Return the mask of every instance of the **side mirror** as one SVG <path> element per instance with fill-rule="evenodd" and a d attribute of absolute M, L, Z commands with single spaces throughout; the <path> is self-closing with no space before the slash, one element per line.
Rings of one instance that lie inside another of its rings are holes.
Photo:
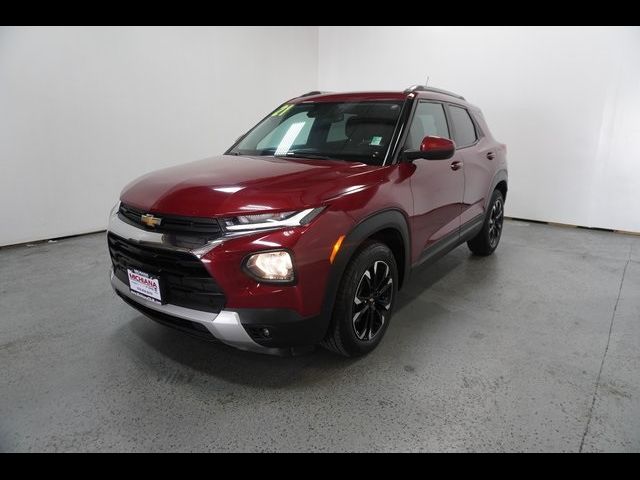
<path fill-rule="evenodd" d="M 421 144 L 419 150 L 410 150 L 404 152 L 404 158 L 408 160 L 422 159 L 431 160 L 442 160 L 451 158 L 455 152 L 455 145 L 453 141 L 449 139 L 435 136 L 425 136 Z"/>

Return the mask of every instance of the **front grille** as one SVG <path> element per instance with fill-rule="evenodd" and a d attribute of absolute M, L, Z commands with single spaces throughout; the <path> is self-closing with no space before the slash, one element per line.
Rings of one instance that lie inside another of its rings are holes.
<path fill-rule="evenodd" d="M 216 282 L 209 274 L 199 259 L 192 254 L 137 244 L 110 233 L 108 233 L 108 244 L 115 275 L 127 285 L 129 284 L 127 269 L 132 268 L 137 269 L 160 278 L 161 291 L 163 300 L 167 303 L 197 310 L 218 313 L 224 308 L 225 300 L 224 294 Z"/>
<path fill-rule="evenodd" d="M 155 227 L 150 227 L 142 222 L 141 217 L 149 212 L 121 203 L 118 214 L 121 219 L 126 222 L 149 231 L 204 237 L 206 241 L 221 237 L 223 232 L 218 220 L 214 218 L 194 217 L 187 217 L 158 213 L 154 213 L 155 216 L 161 219 L 161 223 Z"/>

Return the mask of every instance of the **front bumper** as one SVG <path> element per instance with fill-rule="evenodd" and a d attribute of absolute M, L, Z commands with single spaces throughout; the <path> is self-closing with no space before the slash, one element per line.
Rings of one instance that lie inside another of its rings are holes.
<path fill-rule="evenodd" d="M 217 313 L 169 303 L 161 305 L 131 293 L 128 284 L 116 275 L 111 269 L 111 284 L 116 293 L 131 306 L 160 323 L 208 338 L 212 337 L 226 344 L 242 350 L 271 354 L 279 354 L 290 353 L 292 348 L 307 347 L 318 343 L 325 335 L 327 324 L 319 315 L 303 316 L 293 309 L 280 305 L 276 302 L 265 302 L 258 308 L 253 305 L 239 305 L 227 306 Z M 111 216 L 108 230 L 110 234 L 143 247 L 176 251 L 189 254 L 202 261 L 205 266 L 209 266 L 213 263 L 210 259 L 218 247 L 222 247 L 229 238 L 221 238 L 196 248 L 186 246 L 174 236 L 141 229 L 123 221 L 118 217 L 116 209 Z M 213 277 L 228 281 L 230 276 L 221 274 Z M 234 293 L 232 286 L 227 283 L 229 293 Z M 268 336 L 264 335 L 265 328 L 269 331 Z M 282 291 L 282 287 L 276 287 Z"/>
<path fill-rule="evenodd" d="M 237 312 L 223 310 L 218 314 L 191 309 L 169 304 L 160 305 L 142 298 L 131 293 L 128 286 L 114 275 L 112 269 L 111 274 L 111 285 L 118 294 L 126 299 L 131 306 L 141 305 L 142 311 L 149 310 L 157 312 L 164 318 L 175 318 L 195 323 L 203 326 L 216 339 L 224 343 L 239 349 L 256 352 L 277 354 L 282 353 L 280 349 L 266 347 L 255 342 L 243 327 Z"/>

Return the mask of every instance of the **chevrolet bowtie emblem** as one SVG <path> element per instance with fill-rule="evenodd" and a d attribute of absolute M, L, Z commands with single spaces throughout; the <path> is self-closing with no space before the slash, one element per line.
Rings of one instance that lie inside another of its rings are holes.
<path fill-rule="evenodd" d="M 141 215 L 141 222 L 149 227 L 155 228 L 157 226 L 161 224 L 162 219 L 154 216 L 155 215 L 149 214 L 143 214 L 145 215 Z"/>

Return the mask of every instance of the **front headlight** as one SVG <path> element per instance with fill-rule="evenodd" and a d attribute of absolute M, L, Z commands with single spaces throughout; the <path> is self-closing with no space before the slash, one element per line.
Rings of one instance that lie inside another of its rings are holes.
<path fill-rule="evenodd" d="M 271 282 L 292 282 L 294 279 L 294 272 L 292 259 L 290 253 L 284 250 L 273 251 L 257 253 L 249 256 L 245 263 L 245 267 L 255 279 Z"/>
<path fill-rule="evenodd" d="M 294 227 L 308 224 L 312 220 L 325 208 L 323 207 L 306 209 L 301 211 L 289 211 L 285 212 L 252 214 L 242 215 L 223 219 L 224 228 L 228 231 L 241 231 L 267 229 L 286 227 Z"/>

